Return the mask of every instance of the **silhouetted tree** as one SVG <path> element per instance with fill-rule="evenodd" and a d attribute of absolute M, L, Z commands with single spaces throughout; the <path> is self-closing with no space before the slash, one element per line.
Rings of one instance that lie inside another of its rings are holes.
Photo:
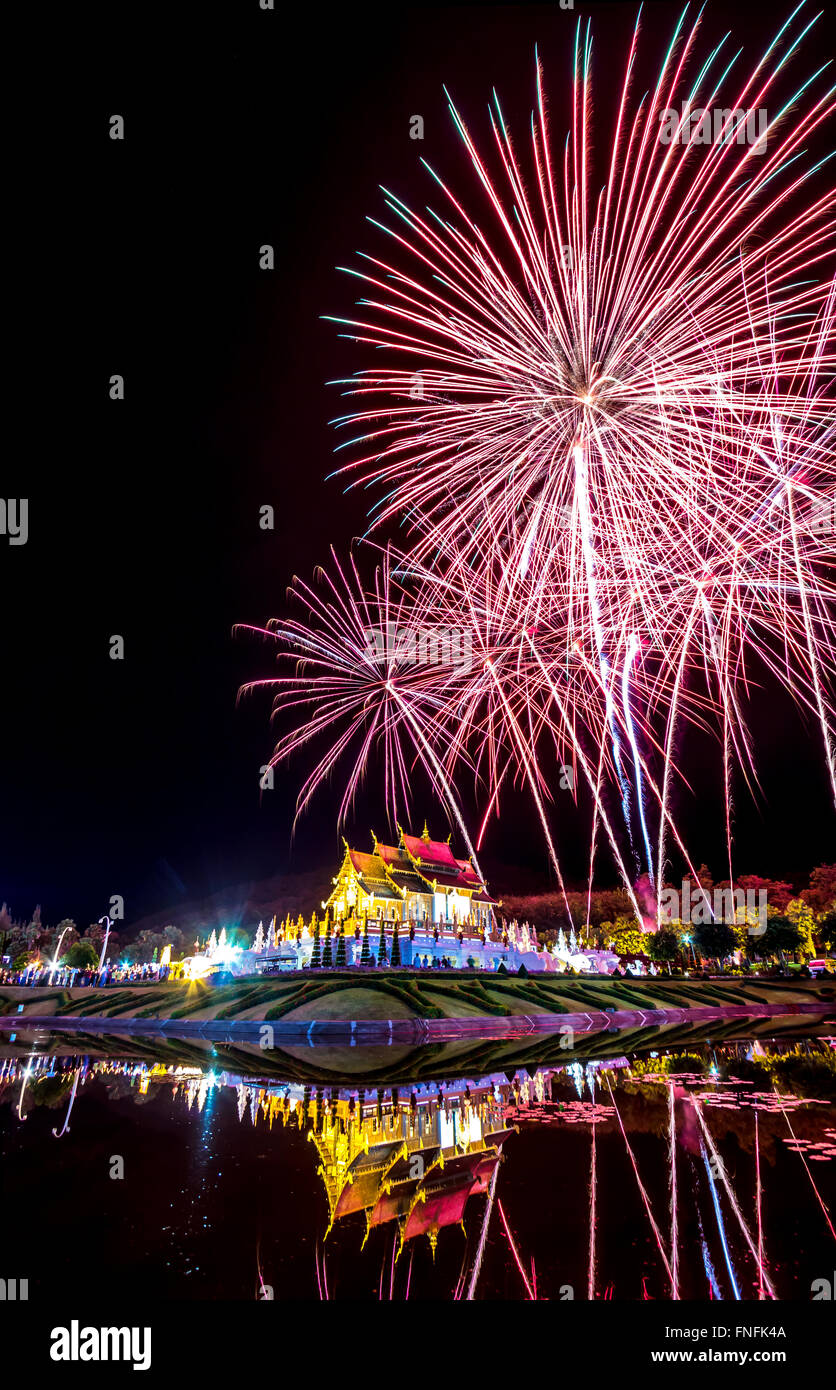
<path fill-rule="evenodd" d="M 724 922 L 699 923 L 694 928 L 694 937 L 698 952 L 703 956 L 717 959 L 722 971 L 724 959 L 732 954 L 736 946 L 736 938 L 733 928 Z"/>
<path fill-rule="evenodd" d="M 650 958 L 657 962 L 671 962 L 678 957 L 682 949 L 679 937 L 675 931 L 661 929 L 654 933 L 649 933 L 648 948 Z"/>
<path fill-rule="evenodd" d="M 320 968 L 322 963 L 321 952 L 321 941 L 320 926 L 317 921 L 314 930 L 312 953 L 310 964 L 312 968 Z M 326 931 L 327 929 L 327 919 L 326 917 Z"/>
<path fill-rule="evenodd" d="M 72 945 L 64 955 L 61 963 L 72 969 L 90 969 L 98 964 L 99 953 L 91 941 L 81 940 Z"/>

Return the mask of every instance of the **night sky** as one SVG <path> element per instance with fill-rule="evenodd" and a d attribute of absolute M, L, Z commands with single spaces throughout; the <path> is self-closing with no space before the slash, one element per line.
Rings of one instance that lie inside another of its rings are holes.
<path fill-rule="evenodd" d="M 421 155 L 471 198 L 475 186 L 442 96 L 445 82 L 481 142 L 489 136 L 485 109 L 494 83 L 513 127 L 525 134 L 534 91 L 534 45 L 541 46 L 553 122 L 564 128 L 575 19 L 593 14 L 601 139 L 637 7 L 577 0 L 574 14 L 553 5 L 512 7 L 302 6 L 267 12 L 241 2 L 215 6 L 89 6 L 66 17 L 74 61 L 52 71 L 28 53 L 37 98 L 25 115 L 38 152 L 33 170 L 40 209 L 21 208 L 25 247 L 13 271 L 40 296 L 14 353 L 30 382 L 23 443 L 7 461 L 5 495 L 29 497 L 29 541 L 14 549 L 0 536 L 0 582 L 4 594 L 0 827 L 0 896 L 20 918 L 41 902 L 45 920 L 98 918 L 115 892 L 125 897 L 127 920 L 215 889 L 284 871 L 332 870 L 339 847 L 336 785 L 290 835 L 294 797 L 309 764 L 293 763 L 261 797 L 257 778 L 272 749 L 267 697 L 236 708 L 237 687 L 272 670 L 268 648 L 231 634 L 235 622 L 259 624 L 284 611 L 286 585 L 363 532 L 370 498 L 329 480 L 340 394 L 325 383 L 367 364 L 367 356 L 320 316 L 350 313 L 355 290 L 335 268 L 382 241 L 363 218 L 384 213 L 380 183 L 420 207 L 433 196 Z M 739 871 L 799 875 L 836 854 L 836 834 L 817 737 L 774 686 L 749 709 L 765 795 L 759 808 L 737 794 L 736 865 Z M 678 807 L 693 857 L 723 874 L 723 815 L 717 750 L 695 742 L 688 762 L 696 794 Z M 508 798 L 486 841 L 485 858 L 501 891 L 504 865 L 521 867 L 547 886 L 546 850 L 523 804 Z M 718 37 L 732 26 L 747 56 L 759 51 L 793 6 L 709 4 L 706 34 Z M 373 776 L 348 832 L 359 845 L 388 833 L 379 783 Z M 645 47 L 647 63 L 660 61 L 680 7 L 650 4 Z M 561 834 L 569 877 L 583 875 L 586 828 L 570 815 Z M 446 817 L 417 784 L 414 823 L 446 837 Z M 807 73 L 834 49 L 823 22 L 802 63 Z M 275 245 L 276 271 L 258 270 L 258 247 Z M 126 377 L 125 402 L 107 399 L 112 373 Z M 124 143 L 107 138 L 114 112 L 127 121 Z M 125 661 L 109 660 L 110 635 L 125 636 Z M 275 531 L 259 530 L 259 506 L 275 507 Z M 409 120 L 424 116 L 425 140 L 409 140 Z"/>

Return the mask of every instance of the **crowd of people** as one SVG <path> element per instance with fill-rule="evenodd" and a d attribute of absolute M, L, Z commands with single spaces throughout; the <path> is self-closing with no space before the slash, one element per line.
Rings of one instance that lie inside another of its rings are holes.
<path fill-rule="evenodd" d="M 69 988 L 84 986 L 103 988 L 116 985 L 153 983 L 168 978 L 168 967 L 161 968 L 155 964 L 114 964 L 107 960 L 101 972 L 96 968 L 73 968 L 62 966 L 52 968 L 48 962 L 43 962 L 20 969 L 14 969 L 10 966 L 0 967 L 0 983 L 10 985 Z"/>

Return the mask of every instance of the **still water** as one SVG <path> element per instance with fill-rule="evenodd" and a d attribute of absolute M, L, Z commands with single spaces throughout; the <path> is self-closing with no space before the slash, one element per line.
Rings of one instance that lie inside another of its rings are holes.
<path fill-rule="evenodd" d="M 286 1048 L 282 1051 L 188 1040 L 19 1033 L 0 1045 L 0 1156 L 3 1165 L 3 1264 L 30 1280 L 30 1297 L 59 1298 L 71 1287 L 87 1296 L 155 1300 L 278 1299 L 333 1300 L 810 1299 L 814 1281 L 832 1275 L 836 1240 L 836 1020 L 738 1020 L 708 1038 L 696 1028 L 657 1028 L 605 1034 L 572 1053 L 563 1039 L 452 1044 L 398 1049 Z"/>

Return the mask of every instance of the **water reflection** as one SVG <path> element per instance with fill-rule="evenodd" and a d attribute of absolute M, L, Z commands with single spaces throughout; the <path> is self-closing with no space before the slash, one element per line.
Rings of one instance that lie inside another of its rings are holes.
<path fill-rule="evenodd" d="M 630 1052 L 560 1065 L 508 1067 L 395 1082 L 342 1075 L 329 1083 L 261 1076 L 185 1056 L 96 1056 L 106 1043 L 91 1038 L 87 1054 L 65 1053 L 67 1041 L 31 1036 L 0 1054 L 0 1133 L 10 1186 L 19 1196 L 7 1228 L 7 1250 L 39 1249 L 96 1286 L 154 1279 L 162 1297 L 551 1299 L 588 1298 L 807 1298 L 834 1252 L 836 1050 L 829 1036 L 746 1040 Z M 96 1251 L 81 1249 L 92 1210 L 108 1217 L 96 1226 Z M 108 1181 L 103 1166 L 116 1155 L 124 1156 L 125 1182 Z"/>

